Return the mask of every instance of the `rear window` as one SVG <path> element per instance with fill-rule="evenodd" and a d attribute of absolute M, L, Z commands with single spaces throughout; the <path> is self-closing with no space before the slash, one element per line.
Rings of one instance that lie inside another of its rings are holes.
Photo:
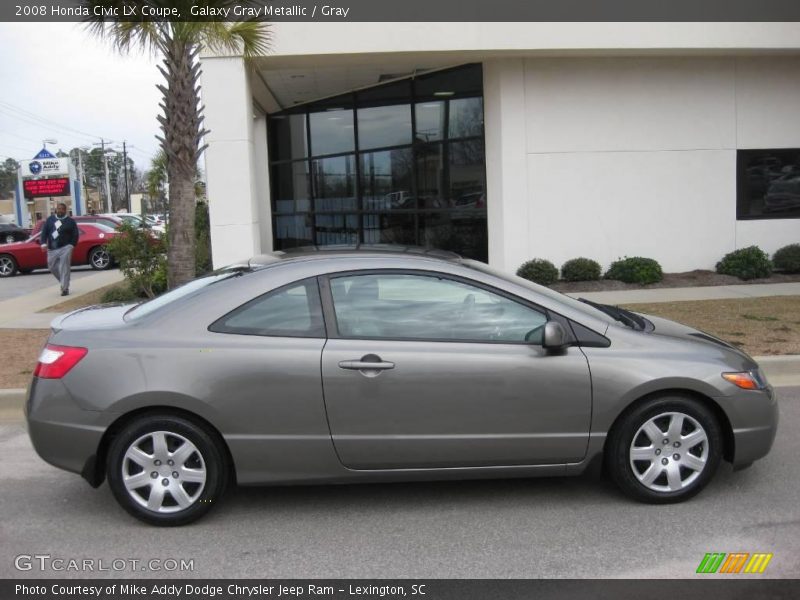
<path fill-rule="evenodd" d="M 209 286 L 253 271 L 249 268 L 236 267 L 223 269 L 193 280 L 162 295 L 137 305 L 129 310 L 123 318 L 127 321 L 134 321 L 147 316 L 181 299 L 189 296 Z"/>

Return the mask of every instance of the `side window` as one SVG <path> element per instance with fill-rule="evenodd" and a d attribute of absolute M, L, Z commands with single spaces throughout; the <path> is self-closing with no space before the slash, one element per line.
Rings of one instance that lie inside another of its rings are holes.
<path fill-rule="evenodd" d="M 318 287 L 315 279 L 310 279 L 288 285 L 255 298 L 219 319 L 209 327 L 210 331 L 221 333 L 285 337 L 301 337 L 324 338 L 325 332 Z"/>
<path fill-rule="evenodd" d="M 344 337 L 359 338 L 423 339 L 446 341 L 509 342 L 540 344 L 547 318 L 544 313 L 484 289 L 452 280 L 425 275 L 387 273 L 336 277 L 331 279 L 331 289 L 339 334 Z"/>

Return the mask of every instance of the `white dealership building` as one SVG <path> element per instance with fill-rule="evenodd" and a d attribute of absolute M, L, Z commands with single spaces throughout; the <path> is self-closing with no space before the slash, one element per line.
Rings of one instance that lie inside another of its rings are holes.
<path fill-rule="evenodd" d="M 549 258 L 558 266 L 568 259 L 585 255 L 604 265 L 624 255 L 655 257 L 668 272 L 712 267 L 727 251 L 755 244 L 769 252 L 800 239 L 800 23 L 279 23 L 272 24 L 272 51 L 248 66 L 240 58 L 203 54 L 202 92 L 208 130 L 206 164 L 214 260 L 216 267 L 266 251 L 308 244 L 399 243 L 444 247 L 511 271 L 531 257 Z"/>

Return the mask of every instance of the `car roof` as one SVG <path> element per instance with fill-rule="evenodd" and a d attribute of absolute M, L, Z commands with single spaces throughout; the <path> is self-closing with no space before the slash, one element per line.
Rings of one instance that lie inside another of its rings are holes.
<path fill-rule="evenodd" d="M 357 245 L 334 245 L 297 247 L 254 256 L 241 266 L 256 267 L 263 267 L 289 261 L 326 259 L 337 257 L 369 256 L 374 257 L 395 257 L 424 258 L 458 262 L 463 260 L 461 256 L 453 252 L 442 250 L 422 247 L 385 244 L 359 244 Z"/>

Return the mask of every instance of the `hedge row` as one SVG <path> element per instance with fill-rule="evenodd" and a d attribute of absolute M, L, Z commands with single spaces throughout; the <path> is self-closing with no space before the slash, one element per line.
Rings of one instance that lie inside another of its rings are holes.
<path fill-rule="evenodd" d="M 716 272 L 735 276 L 745 280 L 770 276 L 773 269 L 789 273 L 800 273 L 800 244 L 792 244 L 779 249 L 770 261 L 769 256 L 755 245 L 734 251 L 725 255 L 716 265 Z M 602 278 L 645 285 L 660 282 L 663 278 L 663 272 L 659 263 L 654 259 L 642 257 L 624 257 L 612 263 Z M 597 261 L 583 257 L 567 260 L 562 266 L 560 272 L 560 279 L 564 281 L 587 281 L 600 280 L 602 271 L 601 266 Z M 519 267 L 517 275 L 541 285 L 550 285 L 559 280 L 559 271 L 550 260 L 536 258 L 526 262 Z"/>

